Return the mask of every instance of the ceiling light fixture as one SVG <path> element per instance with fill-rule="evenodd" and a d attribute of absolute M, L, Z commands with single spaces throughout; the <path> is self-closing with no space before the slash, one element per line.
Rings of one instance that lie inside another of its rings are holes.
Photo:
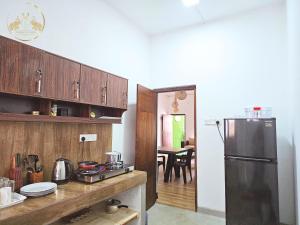
<path fill-rule="evenodd" d="M 174 102 L 172 104 L 173 112 L 176 113 L 179 111 L 178 105 L 179 106 L 177 99 L 175 94 L 174 98 Z"/>
<path fill-rule="evenodd" d="M 199 4 L 199 0 L 182 0 L 183 5 L 186 7 L 191 7 L 195 6 Z"/>

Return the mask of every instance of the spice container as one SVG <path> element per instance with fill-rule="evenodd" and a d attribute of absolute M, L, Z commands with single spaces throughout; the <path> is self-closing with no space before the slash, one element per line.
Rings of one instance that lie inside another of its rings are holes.
<path fill-rule="evenodd" d="M 53 104 L 51 108 L 51 114 L 49 115 L 53 116 L 57 116 L 57 111 L 58 107 L 57 104 Z"/>

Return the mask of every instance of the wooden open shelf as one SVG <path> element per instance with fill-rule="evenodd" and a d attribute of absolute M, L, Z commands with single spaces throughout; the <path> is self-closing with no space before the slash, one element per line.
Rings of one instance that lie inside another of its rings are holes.
<path fill-rule="evenodd" d="M 96 218 L 92 221 L 91 222 L 93 223 L 80 223 L 83 224 L 92 224 L 111 225 L 123 225 L 128 223 L 135 219 L 137 219 L 139 215 L 139 213 L 131 209 L 127 208 L 120 208 L 116 213 L 112 214 L 108 214 L 105 212 L 103 212 L 103 211 L 97 214 L 95 213 L 97 218 Z"/>
<path fill-rule="evenodd" d="M 29 122 L 46 122 L 67 123 L 75 123 L 96 124 L 121 124 L 122 122 L 121 118 L 111 118 L 105 119 L 107 118 L 99 119 L 94 119 L 82 117 L 59 116 L 38 115 L 36 116 L 28 114 L 24 114 L 6 113 L 0 113 L 0 121 L 8 121 Z"/>
<path fill-rule="evenodd" d="M 100 203 L 88 209 L 81 210 L 80 212 L 72 214 L 72 215 L 65 217 L 60 220 L 53 223 L 50 225 L 95 225 L 99 224 L 104 225 L 125 225 L 139 217 L 139 213 L 129 208 L 120 208 L 117 212 L 113 214 L 109 214 L 105 212 L 104 208 L 104 204 Z"/>
<path fill-rule="evenodd" d="M 122 124 L 122 115 L 126 110 L 122 109 L 105 107 L 99 106 L 95 106 L 84 104 L 46 99 L 22 96 L 13 95 L 4 93 L 0 93 L 0 121 L 10 121 L 33 122 L 45 122 L 68 123 L 96 124 Z M 57 111 L 57 116 L 51 116 L 51 108 L 55 103 L 58 109 L 64 109 L 68 112 L 64 115 L 60 115 Z M 40 115 L 31 115 L 32 111 L 39 111 Z M 90 118 L 90 113 L 94 112 L 96 118 Z"/>
<path fill-rule="evenodd" d="M 47 122 L 70 123 L 100 124 L 122 124 L 122 116 L 126 109 L 108 107 L 83 104 L 76 102 L 69 102 L 57 100 L 46 99 L 34 97 L 26 96 L 18 96 L 13 94 L 3 93 L 0 92 L 0 121 L 12 121 L 35 122 Z M 57 109 L 66 109 L 68 113 L 62 116 L 57 113 L 57 116 L 51 116 L 51 108 L 53 104 L 57 104 Z M 38 111 L 40 115 L 35 116 L 30 113 L 33 111 Z M 90 115 L 91 111 L 95 114 L 95 118 L 91 118 Z"/>
<path fill-rule="evenodd" d="M 88 207 L 64 217 L 57 221 L 51 224 L 52 225 L 108 225 L 125 225 L 134 220 L 139 218 L 139 212 L 136 211 L 130 208 L 119 208 L 117 212 L 110 214 L 106 212 L 106 205 L 105 201 L 103 201 Z"/>

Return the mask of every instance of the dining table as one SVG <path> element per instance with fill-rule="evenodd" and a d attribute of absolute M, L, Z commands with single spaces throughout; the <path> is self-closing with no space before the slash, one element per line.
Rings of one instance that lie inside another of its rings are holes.
<path fill-rule="evenodd" d="M 194 150 L 194 146 L 192 145 L 187 145 L 182 148 L 177 148 L 166 146 L 160 146 L 157 148 L 157 152 L 160 154 L 168 154 L 168 156 L 166 168 L 164 175 L 164 182 L 168 182 L 172 179 L 171 175 L 171 171 L 173 167 L 174 167 L 176 177 L 180 177 L 180 168 L 175 168 L 174 166 L 176 158 L 176 155 L 182 153 L 188 152 L 190 150 Z"/>

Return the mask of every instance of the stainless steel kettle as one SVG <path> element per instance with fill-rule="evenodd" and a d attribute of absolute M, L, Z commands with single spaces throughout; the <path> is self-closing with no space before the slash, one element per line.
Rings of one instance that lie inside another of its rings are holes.
<path fill-rule="evenodd" d="M 72 175 L 73 171 L 73 165 L 71 161 L 67 159 L 61 158 L 60 158 L 56 160 L 53 167 L 52 176 L 52 182 L 59 184 L 65 183 L 69 181 Z"/>

